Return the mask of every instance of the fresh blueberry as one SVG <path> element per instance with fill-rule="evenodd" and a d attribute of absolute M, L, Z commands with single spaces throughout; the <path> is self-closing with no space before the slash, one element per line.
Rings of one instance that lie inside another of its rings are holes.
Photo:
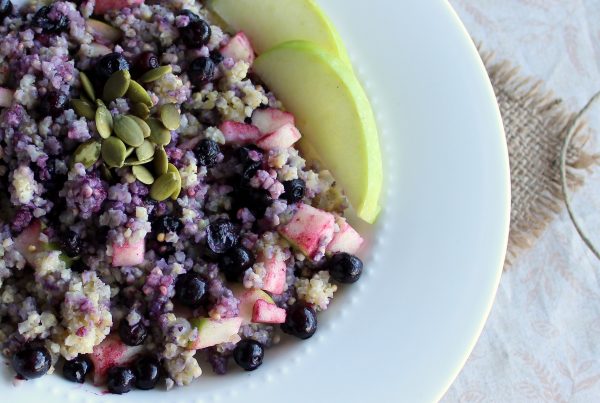
<path fill-rule="evenodd" d="M 67 95 L 57 92 L 49 92 L 40 100 L 39 109 L 40 114 L 44 116 L 48 116 L 57 117 L 61 115 L 66 108 L 69 101 Z"/>
<path fill-rule="evenodd" d="M 256 189 L 244 184 L 243 184 L 235 188 L 234 193 L 234 201 L 237 208 L 247 207 L 257 219 L 264 217 L 267 208 L 271 206 L 273 202 L 269 192 L 264 189 Z"/>
<path fill-rule="evenodd" d="M 252 371 L 258 368 L 262 364 L 264 355 L 264 349 L 261 343 L 251 339 L 246 339 L 239 342 L 234 349 L 233 356 L 236 363 L 242 368 L 247 371 Z"/>
<path fill-rule="evenodd" d="M 307 339 L 313 336 L 317 329 L 317 316 L 315 310 L 311 307 L 302 303 L 297 303 L 290 307 L 287 312 L 286 321 L 280 326 L 283 332 L 302 339 Z"/>
<path fill-rule="evenodd" d="M 152 52 L 148 51 L 140 54 L 135 62 L 134 69 L 137 75 L 141 75 L 148 71 L 159 67 L 160 65 L 159 60 L 156 54 Z"/>
<path fill-rule="evenodd" d="M 13 368 L 18 375 L 25 379 L 36 379 L 46 374 L 51 366 L 51 357 L 49 351 L 43 347 L 33 347 L 26 344 L 22 349 L 16 352 L 13 356 L 11 362 Z"/>
<path fill-rule="evenodd" d="M 363 269 L 363 263 L 358 257 L 345 253 L 337 253 L 330 258 L 328 264 L 328 268 L 331 275 L 335 280 L 341 283 L 355 283 L 361 276 Z"/>
<path fill-rule="evenodd" d="M 108 370 L 108 378 L 107 387 L 109 392 L 115 394 L 122 394 L 130 392 L 133 388 L 135 383 L 135 376 L 132 370 L 128 368 L 124 367 L 114 367 Z"/>
<path fill-rule="evenodd" d="M 201 20 L 200 16 L 196 14 L 189 10 L 183 10 L 177 15 L 182 16 L 187 16 L 189 19 L 189 23 L 192 23 L 197 22 Z"/>
<path fill-rule="evenodd" d="M 184 44 L 190 48 L 200 48 L 207 44 L 209 41 L 212 33 L 210 25 L 205 21 L 199 18 L 193 22 L 190 18 L 190 23 L 186 26 L 179 29 L 180 36 Z"/>
<path fill-rule="evenodd" d="M 164 215 L 157 218 L 154 222 L 156 229 L 156 233 L 165 233 L 172 232 L 177 233 L 182 226 L 181 221 L 177 218 L 173 216 L 169 215 Z"/>
<path fill-rule="evenodd" d="M 4 18 L 12 13 L 13 9 L 13 5 L 11 1 L 9 0 L 0 0 L 0 21 Z"/>
<path fill-rule="evenodd" d="M 225 275 L 226 279 L 231 282 L 239 282 L 244 272 L 254 264 L 255 259 L 250 250 L 242 246 L 237 246 L 228 251 L 227 253 L 221 256 L 220 263 L 220 268 Z"/>
<path fill-rule="evenodd" d="M 51 19 L 49 16 L 52 10 L 50 6 L 44 6 L 37 11 L 33 17 L 33 24 L 36 26 L 42 28 L 43 33 L 59 33 L 66 30 L 69 24 L 69 20 L 67 16 L 57 13 L 59 18 L 55 19 Z"/>
<path fill-rule="evenodd" d="M 106 81 L 111 75 L 117 71 L 122 70 L 129 70 L 130 68 L 129 62 L 126 59 L 122 53 L 114 52 L 106 55 L 102 57 L 96 62 L 94 70 L 95 75 L 98 79 L 102 81 Z"/>
<path fill-rule="evenodd" d="M 211 51 L 209 56 L 214 63 L 217 64 L 221 63 L 224 59 L 224 57 L 221 53 L 220 51 L 215 49 Z"/>
<path fill-rule="evenodd" d="M 154 389 L 160 379 L 161 369 L 159 361 L 154 356 L 144 356 L 136 361 L 133 366 L 133 370 L 136 380 L 135 384 L 138 389 L 145 390 L 149 390 Z"/>
<path fill-rule="evenodd" d="M 226 252 L 236 246 L 239 238 L 239 229 L 231 222 L 224 219 L 219 219 L 209 225 L 206 230 L 206 239 L 208 248 L 214 253 L 221 254 Z"/>
<path fill-rule="evenodd" d="M 196 147 L 194 151 L 200 165 L 208 167 L 212 167 L 216 165 L 218 157 L 221 151 L 219 145 L 214 141 L 210 139 L 202 139 Z"/>
<path fill-rule="evenodd" d="M 72 257 L 76 257 L 80 255 L 82 251 L 82 241 L 79 235 L 75 231 L 69 230 L 61 236 L 61 246 L 62 250 L 67 256 Z"/>
<path fill-rule="evenodd" d="M 90 373 L 93 369 L 93 365 L 91 361 L 86 356 L 80 355 L 70 361 L 66 361 L 63 367 L 63 376 L 68 380 L 72 382 L 79 383 L 84 383 L 86 375 Z"/>
<path fill-rule="evenodd" d="M 136 324 L 131 326 L 126 318 L 121 321 L 119 327 L 119 334 L 121 339 L 126 345 L 133 346 L 138 346 L 143 344 L 147 336 L 148 331 L 145 325 L 141 321 Z"/>
<path fill-rule="evenodd" d="M 288 204 L 296 203 L 302 200 L 305 194 L 306 185 L 304 180 L 300 179 L 295 179 L 283 182 L 284 192 L 280 197 L 287 200 Z"/>
<path fill-rule="evenodd" d="M 178 302 L 191 308 L 197 308 L 202 305 L 206 298 L 205 298 L 207 291 L 207 284 L 200 274 L 193 272 L 189 272 L 179 276 L 177 279 L 175 287 L 175 296 Z"/>
<path fill-rule="evenodd" d="M 199 57 L 191 62 L 188 68 L 188 77 L 190 81 L 193 85 L 197 87 L 201 87 L 214 79 L 216 71 L 216 66 L 214 62 L 211 58 L 207 57 Z"/>
<path fill-rule="evenodd" d="M 71 270 L 78 273 L 82 273 L 88 269 L 87 265 L 83 261 L 82 259 L 77 259 L 73 261 L 70 267 Z"/>

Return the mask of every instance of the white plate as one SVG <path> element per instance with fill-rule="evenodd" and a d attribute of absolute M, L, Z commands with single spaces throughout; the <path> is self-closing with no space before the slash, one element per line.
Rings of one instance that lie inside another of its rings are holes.
<path fill-rule="evenodd" d="M 346 41 L 356 69 L 372 100 L 381 129 L 381 141 L 385 153 L 386 191 L 385 210 L 373 232 L 373 242 L 365 258 L 366 273 L 362 281 L 340 293 L 330 310 L 319 318 L 319 329 L 314 338 L 304 342 L 292 342 L 267 352 L 264 366 L 252 373 L 235 372 L 225 377 L 206 376 L 192 386 L 168 392 L 132 392 L 126 398 L 99 394 L 95 389 L 73 386 L 55 375 L 17 387 L 9 386 L 10 372 L 7 368 L 0 387 L 3 402 L 148 402 L 166 399 L 170 402 L 260 402 L 283 401 L 287 403 L 432 401 L 440 398 L 464 364 L 488 316 L 499 280 L 507 240 L 509 216 L 509 174 L 506 145 L 498 108 L 487 75 L 469 36 L 446 0 L 373 0 L 369 1 L 321 0 Z"/>

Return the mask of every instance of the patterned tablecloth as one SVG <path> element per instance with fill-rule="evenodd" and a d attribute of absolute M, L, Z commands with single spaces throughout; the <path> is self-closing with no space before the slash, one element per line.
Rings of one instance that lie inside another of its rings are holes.
<path fill-rule="evenodd" d="M 564 209 L 551 223 L 531 249 L 521 252 L 503 276 L 494 307 L 483 334 L 465 367 L 442 401 L 447 402 L 600 402 L 600 263 L 578 238 Z M 579 110 L 600 87 L 600 0 L 450 0 L 474 39 L 481 42 L 484 48 L 495 52 L 499 58 L 507 59 L 521 68 L 523 74 L 542 80 L 574 111 Z M 586 184 L 573 196 L 575 208 L 596 244 L 600 243 L 600 194 L 600 169 L 596 168 L 587 175 Z M 599 152 L 600 110 L 598 105 L 587 118 L 594 132 L 589 149 Z"/>

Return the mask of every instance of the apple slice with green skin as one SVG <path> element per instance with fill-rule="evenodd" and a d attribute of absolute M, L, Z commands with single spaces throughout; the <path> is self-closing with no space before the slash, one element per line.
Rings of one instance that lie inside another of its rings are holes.
<path fill-rule="evenodd" d="M 349 65 L 349 59 L 344 44 L 332 23 L 316 3 L 312 0 L 207 0 L 206 5 L 215 13 L 234 31 L 244 31 L 251 41 L 255 49 L 259 54 L 279 44 L 293 40 L 306 40 L 317 44 Z"/>
<path fill-rule="evenodd" d="M 187 348 L 191 350 L 198 350 L 228 342 L 236 342 L 233 340 L 238 340 L 237 335 L 242 324 L 242 318 L 240 317 L 231 318 L 218 320 L 209 318 L 197 318 L 192 320 L 191 324 L 198 329 L 198 336 L 195 342 L 192 342 Z"/>
<path fill-rule="evenodd" d="M 295 41 L 282 44 L 259 56 L 254 63 L 254 70 L 296 118 L 296 125 L 302 134 L 300 146 L 310 157 L 320 160 L 324 166 L 331 171 L 344 190 L 357 214 L 362 219 L 370 223 L 374 222 L 380 210 L 380 197 L 383 179 L 381 154 L 377 129 L 370 103 L 361 85 L 352 72 L 343 62 L 315 44 L 304 41 Z"/>
<path fill-rule="evenodd" d="M 241 287 L 232 288 L 235 296 L 240 300 L 239 311 L 239 315 L 242 319 L 242 325 L 250 324 L 252 322 L 253 310 L 254 305 L 257 300 L 261 299 L 270 303 L 274 303 L 271 297 L 265 291 L 258 289 L 246 289 Z"/>

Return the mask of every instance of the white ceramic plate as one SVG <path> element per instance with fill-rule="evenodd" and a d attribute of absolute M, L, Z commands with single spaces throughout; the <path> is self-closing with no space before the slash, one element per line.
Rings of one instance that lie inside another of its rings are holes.
<path fill-rule="evenodd" d="M 252 373 L 233 372 L 226 377 L 206 376 L 190 387 L 164 392 L 133 392 L 124 397 L 102 395 L 90 387 L 77 387 L 54 375 L 14 388 L 10 383 L 11 372 L 4 365 L 0 391 L 3 402 L 148 402 L 166 399 L 170 402 L 290 402 L 424 402 L 439 399 L 460 370 L 478 338 L 491 307 L 500 276 L 506 246 L 509 217 L 509 174 L 506 145 L 499 112 L 488 78 L 474 46 L 458 18 L 445 0 L 365 0 L 320 0 L 347 43 L 353 63 L 372 100 L 379 124 L 385 159 L 386 189 L 385 209 L 376 228 L 366 229 L 373 241 L 365 255 L 366 274 L 359 283 L 342 291 L 326 314 L 319 316 L 319 329 L 314 338 L 304 342 L 293 341 L 267 352 L 264 366 Z"/>

